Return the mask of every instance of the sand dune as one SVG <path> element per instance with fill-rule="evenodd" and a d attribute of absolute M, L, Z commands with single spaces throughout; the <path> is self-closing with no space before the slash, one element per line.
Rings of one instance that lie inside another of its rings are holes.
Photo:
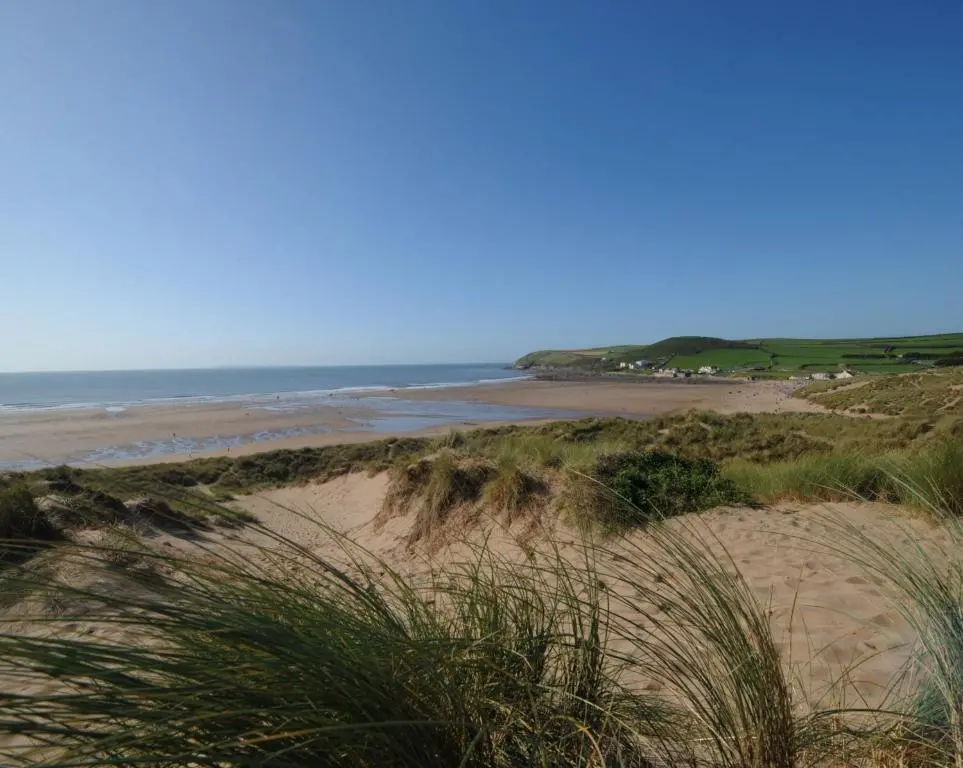
<path fill-rule="evenodd" d="M 769 606 L 774 634 L 807 697 L 818 696 L 846 668 L 858 665 L 848 695 L 872 705 L 878 704 L 912 649 L 914 634 L 898 612 L 881 581 L 826 549 L 832 537 L 827 525 L 833 518 L 864 527 L 900 545 L 909 546 L 908 534 L 916 542 L 948 545 L 946 531 L 895 506 L 864 503 L 832 503 L 828 504 L 781 504 L 771 508 L 723 508 L 670 521 L 667 525 L 706 538 L 717 557 L 730 558 L 760 602 Z M 377 519 L 387 478 L 353 475 L 323 484 L 271 491 L 243 499 L 239 505 L 256 513 L 263 523 L 337 560 L 341 548 L 317 530 L 316 520 L 339 529 L 398 572 L 416 577 L 449 563 L 471 559 L 483 544 L 509 560 L 524 560 L 531 551 L 548 551 L 550 539 L 563 557 L 577 563 L 582 557 L 581 535 L 550 509 L 535 526 L 530 517 L 508 526 L 481 511 L 455 514 L 440 545 L 407 547 L 412 515 L 390 518 L 386 523 Z M 606 546 L 626 557 L 617 564 L 601 561 L 598 567 L 620 575 L 626 584 L 642 575 L 632 573 L 632 561 L 648 548 L 647 533 L 637 532 Z M 308 513 L 295 517 L 285 507 Z"/>
<path fill-rule="evenodd" d="M 912 650 L 916 637 L 895 606 L 885 584 L 829 550 L 831 520 L 843 520 L 868 529 L 892 541 L 894 546 L 946 546 L 948 532 L 899 508 L 880 504 L 837 503 L 820 505 L 781 504 L 771 508 L 721 508 L 672 520 L 666 523 L 683 535 L 708 540 L 710 550 L 738 570 L 762 605 L 769 607 L 772 628 L 795 683 L 801 706 L 820 698 L 847 667 L 854 671 L 848 684 L 834 693 L 851 705 L 878 706 Z M 584 562 L 583 538 L 551 505 L 508 524 L 476 507 L 457 509 L 439 536 L 429 543 L 408 544 L 414 515 L 381 515 L 389 477 L 383 473 L 372 477 L 355 473 L 326 482 L 271 490 L 240 498 L 234 504 L 256 515 L 263 529 L 211 530 L 198 542 L 163 533 L 150 539 L 151 546 L 207 558 L 222 550 L 245 559 L 261 556 L 279 546 L 276 535 L 336 562 L 349 563 L 343 543 L 331 531 L 345 536 L 412 583 L 450 564 L 473 559 L 482 545 L 507 561 L 523 562 L 535 553 L 557 550 L 560 557 L 573 563 Z M 660 557 L 649 534 L 641 531 L 603 543 L 608 552 L 598 557 L 598 569 L 614 594 L 632 600 L 633 584 L 649 583 L 639 564 Z M 149 641 L 128 628 L 98 623 L 96 611 L 61 629 L 68 635 L 124 645 Z M 38 594 L 5 609 L 6 631 L 33 633 L 50 631 L 33 618 L 59 609 Z M 24 694 L 57 690 L 55 680 L 0 679 L 7 689 Z M 81 563 L 61 563 L 61 577 L 79 586 L 95 578 Z M 12 748 L 18 737 L 0 737 L 0 748 Z M 615 650 L 627 650 L 629 644 L 623 639 L 614 643 Z M 117 591 L 127 588 L 120 579 L 108 587 Z M 628 621 L 644 621 L 641 614 L 623 616 Z M 96 540 L 97 533 L 87 533 L 88 540 Z"/>

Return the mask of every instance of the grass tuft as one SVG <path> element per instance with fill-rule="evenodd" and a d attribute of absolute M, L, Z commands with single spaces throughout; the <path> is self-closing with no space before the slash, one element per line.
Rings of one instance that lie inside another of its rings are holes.
<path fill-rule="evenodd" d="M 22 681 L 57 681 L 28 696 L 0 691 L 0 728 L 39 742 L 56 742 L 72 764 L 99 766 L 123 764 L 284 766 L 465 766 L 648 765 L 646 741 L 664 731 L 670 712 L 661 702 L 628 692 L 620 681 L 621 664 L 606 651 L 606 608 L 597 579 L 572 569 L 509 566 L 488 553 L 419 591 L 394 576 L 378 587 L 312 554 L 300 550 L 280 578 L 276 551 L 271 573 L 237 561 L 171 562 L 183 576 L 174 582 L 154 579 L 146 596 L 103 594 L 58 585 L 63 612 L 47 618 L 47 637 L 0 634 L 0 674 L 15 672 Z M 97 602 L 100 622 L 122 626 L 145 640 L 141 644 L 112 645 L 76 635 L 58 636 L 58 629 L 71 624 L 81 603 Z"/>
<path fill-rule="evenodd" d="M 940 506 L 940 500 L 953 495 L 923 488 L 915 503 L 942 521 L 948 540 L 947 545 L 922 547 L 910 529 L 895 521 L 895 535 L 901 542 L 895 546 L 892 537 L 869 531 L 842 520 L 826 518 L 830 535 L 823 545 L 833 553 L 858 563 L 870 574 L 891 585 L 896 591 L 895 604 L 918 637 L 917 645 L 906 668 L 894 682 L 891 693 L 892 705 L 880 715 L 876 728 L 887 751 L 903 765 L 963 766 L 963 559 L 963 525 L 950 509 Z M 915 480 L 897 471 L 889 471 L 890 482 L 908 495 L 916 492 Z"/>
<path fill-rule="evenodd" d="M 484 500 L 486 505 L 494 511 L 504 513 L 507 517 L 507 521 L 510 525 L 515 517 L 536 505 L 540 499 L 548 494 L 548 485 L 543 479 L 521 468 L 515 459 L 509 456 L 503 456 L 498 462 L 493 476 L 486 484 L 484 490 Z"/>
<path fill-rule="evenodd" d="M 955 441 L 947 441 L 916 451 L 892 451 L 882 455 L 834 452 L 830 454 L 804 457 L 791 461 L 760 464 L 740 460 L 728 462 L 722 471 L 725 477 L 760 501 L 770 503 L 787 500 L 826 501 L 846 501 L 856 499 L 887 502 L 911 506 L 930 512 L 939 509 L 941 514 L 963 515 L 963 445 Z"/>
<path fill-rule="evenodd" d="M 60 538 L 61 532 L 53 523 L 47 514 L 39 508 L 28 488 L 22 485 L 0 488 L 0 562 L 21 559 L 34 551 L 45 542 Z"/>
<path fill-rule="evenodd" d="M 460 460 L 451 452 L 443 452 L 432 460 L 424 488 L 423 495 L 409 539 L 410 543 L 428 538 L 443 525 L 450 511 L 458 505 L 471 503 L 479 499 L 484 485 L 494 474 L 494 468 L 490 463 L 476 460 Z"/>

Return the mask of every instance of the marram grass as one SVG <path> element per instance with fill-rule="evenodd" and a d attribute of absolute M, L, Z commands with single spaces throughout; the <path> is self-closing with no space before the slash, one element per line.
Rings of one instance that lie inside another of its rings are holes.
<path fill-rule="evenodd" d="M 517 563 L 481 547 L 472 562 L 451 565 L 424 582 L 401 576 L 344 541 L 344 557 L 333 561 L 276 536 L 270 550 L 233 552 L 210 549 L 187 561 L 148 548 L 117 554 L 131 544 L 120 536 L 101 547 L 63 547 L 49 554 L 86 559 L 84 583 L 62 583 L 51 568 L 25 567 L 3 573 L 3 588 L 13 594 L 42 595 L 47 609 L 33 617 L 6 611 L 0 633 L 0 727 L 3 763 L 54 766 L 485 766 L 606 766 L 736 768 L 857 765 L 963 766 L 963 556 L 963 531 L 948 524 L 945 553 L 896 549 L 871 532 L 838 523 L 829 546 L 891 582 L 921 640 L 917 655 L 885 711 L 852 713 L 824 705 L 802 707 L 773 637 L 767 612 L 709 533 L 684 520 L 649 523 L 645 549 L 625 539 L 585 545 L 574 558 L 551 549 Z M 955 508 L 954 458 L 948 454 L 926 465 L 882 469 L 888 486 L 942 518 Z M 435 476 L 439 493 L 452 482 L 451 465 Z M 123 641 L 109 641 L 109 628 L 125 632 Z M 846 725 L 849 713 L 859 715 L 860 727 Z M 432 468 L 419 481 L 430 487 Z"/>

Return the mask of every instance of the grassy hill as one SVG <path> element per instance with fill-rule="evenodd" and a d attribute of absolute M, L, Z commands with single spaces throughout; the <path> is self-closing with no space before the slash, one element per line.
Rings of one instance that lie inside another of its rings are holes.
<path fill-rule="evenodd" d="M 516 361 L 515 368 L 558 367 L 597 372 L 619 369 L 619 364 L 643 359 L 654 365 L 696 370 L 702 366 L 711 365 L 726 371 L 754 370 L 775 375 L 784 375 L 848 369 L 868 373 L 893 373 L 919 370 L 920 365 L 936 365 L 963 358 L 963 333 L 925 336 L 854 339 L 792 339 L 788 338 L 729 340 L 713 337 L 689 336 L 671 337 L 649 345 L 631 345 L 569 350 L 547 350 L 530 353 Z"/>

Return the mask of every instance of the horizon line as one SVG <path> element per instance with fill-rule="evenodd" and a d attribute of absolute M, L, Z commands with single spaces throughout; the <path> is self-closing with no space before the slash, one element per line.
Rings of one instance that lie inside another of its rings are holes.
<path fill-rule="evenodd" d="M 337 368 L 369 368 L 455 366 L 509 366 L 513 361 L 447 361 L 441 362 L 395 363 L 377 363 L 307 364 L 230 364 L 215 366 L 197 366 L 146 368 L 117 368 L 4 370 L 1 370 L 0 375 L 59 374 L 84 373 L 103 373 L 197 371 L 229 370 L 244 370 L 261 369 L 265 370 L 284 369 Z"/>

